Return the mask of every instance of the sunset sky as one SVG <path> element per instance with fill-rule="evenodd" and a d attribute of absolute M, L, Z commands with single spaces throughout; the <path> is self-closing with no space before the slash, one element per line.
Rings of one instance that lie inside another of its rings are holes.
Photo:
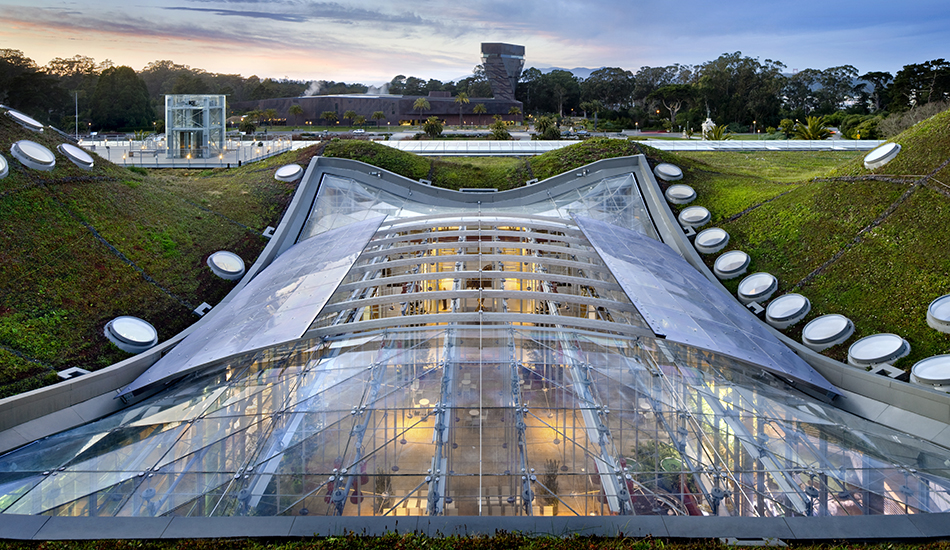
<path fill-rule="evenodd" d="M 526 67 L 587 67 L 618 66 L 635 72 L 642 66 L 701 63 L 738 50 L 747 56 L 782 61 L 788 71 L 852 64 L 860 71 L 896 71 L 905 65 L 950 56 L 950 4 L 947 0 L 861 1 L 856 0 L 776 2 L 769 0 L 698 1 L 622 0 L 495 0 L 387 2 L 376 0 L 326 2 L 310 0 L 98 0 L 0 0 L 0 48 L 18 49 L 42 66 L 53 58 L 80 54 L 141 70 L 150 61 L 165 59 L 211 72 L 306 80 L 322 79 L 377 84 L 402 74 L 447 81 L 466 76 L 480 60 L 479 49 L 482 41 L 515 43 L 526 46 Z"/>

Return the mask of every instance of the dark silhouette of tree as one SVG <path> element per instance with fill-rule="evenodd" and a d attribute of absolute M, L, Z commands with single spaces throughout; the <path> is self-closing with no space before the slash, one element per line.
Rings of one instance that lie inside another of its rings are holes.
<path fill-rule="evenodd" d="M 99 78 L 91 102 L 91 111 L 92 123 L 97 129 L 116 130 L 139 128 L 150 128 L 155 115 L 145 82 L 137 76 L 134 70 L 126 66 L 104 69 Z"/>

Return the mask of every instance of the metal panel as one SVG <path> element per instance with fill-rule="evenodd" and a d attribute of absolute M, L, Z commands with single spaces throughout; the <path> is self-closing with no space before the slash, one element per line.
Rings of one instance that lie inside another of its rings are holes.
<path fill-rule="evenodd" d="M 376 231 L 384 218 L 377 217 L 327 232 L 319 238 L 308 239 L 287 250 L 253 280 L 236 296 L 211 318 L 127 387 L 119 393 L 127 394 L 212 361 L 240 353 L 296 339 L 302 335 L 336 289 Z"/>
<path fill-rule="evenodd" d="M 840 393 L 836 388 L 778 340 L 735 300 L 721 292 L 666 245 L 635 232 L 602 222 L 578 216 L 575 220 L 610 269 L 625 292 L 657 335 L 664 336 L 669 340 L 721 353 L 739 359 L 760 365 L 770 371 L 834 393 Z"/>

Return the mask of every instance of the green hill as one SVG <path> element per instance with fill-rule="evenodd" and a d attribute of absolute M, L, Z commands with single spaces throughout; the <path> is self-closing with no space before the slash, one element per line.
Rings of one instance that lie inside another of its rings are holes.
<path fill-rule="evenodd" d="M 691 184 L 699 194 L 696 203 L 708 207 L 713 215 L 713 223 L 731 233 L 730 249 L 746 250 L 753 260 L 749 272 L 767 271 L 779 278 L 779 293 L 798 292 L 810 298 L 814 308 L 806 320 L 787 332 L 797 340 L 804 323 L 824 313 L 840 313 L 855 321 L 856 334 L 846 342 L 824 353 L 846 361 L 848 347 L 860 337 L 887 331 L 904 337 L 912 346 L 912 354 L 896 363 L 907 371 L 916 361 L 932 355 L 950 353 L 950 337 L 926 325 L 926 308 L 933 299 L 950 292 L 950 187 L 950 110 L 921 123 L 894 138 L 903 148 L 897 158 L 874 172 L 863 167 L 864 153 L 825 152 L 805 153 L 687 153 L 678 155 L 686 173 L 683 183 Z M 842 162 L 832 170 L 820 170 L 821 157 Z M 725 283 L 735 293 L 737 280 Z"/>
<path fill-rule="evenodd" d="M 308 162 L 313 148 L 287 154 L 235 170 L 133 172 L 96 157 L 95 169 L 82 171 L 56 152 L 56 169 L 45 173 L 25 168 L 8 153 L 13 142 L 27 138 L 54 150 L 64 140 L 54 132 L 34 133 L 20 127 L 7 116 L 0 116 L 0 142 L 11 171 L 0 183 L 0 396 L 7 396 L 58 381 L 56 371 L 76 366 L 93 371 L 130 356 L 111 345 L 102 333 L 106 322 L 119 315 L 137 315 L 155 325 L 162 341 L 174 335 L 199 318 L 191 311 L 204 301 L 215 305 L 235 284 L 216 278 L 205 264 L 208 255 L 223 248 L 238 253 L 250 266 L 267 242 L 260 232 L 277 224 L 295 186 L 274 180 L 273 171 L 287 162 Z"/>

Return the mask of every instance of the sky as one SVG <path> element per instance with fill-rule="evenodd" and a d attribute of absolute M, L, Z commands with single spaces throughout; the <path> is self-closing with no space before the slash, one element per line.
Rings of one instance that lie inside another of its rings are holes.
<path fill-rule="evenodd" d="M 18 49 L 41 66 L 58 57 L 67 58 L 78 54 L 141 70 L 151 61 L 166 60 L 211 72 L 300 80 L 327 80 L 380 84 L 399 74 L 449 81 L 469 75 L 480 60 L 480 42 L 506 42 L 526 46 L 526 67 L 620 67 L 636 72 L 640 67 L 701 63 L 738 50 L 748 57 L 781 61 L 789 72 L 808 68 L 821 69 L 849 64 L 863 73 L 873 71 L 897 72 L 903 65 L 950 57 L 950 3 L 946 0 L 799 0 L 784 2 L 765 0 L 489 0 L 395 2 L 380 0 L 329 1 L 309 0 L 0 0 L 0 48 Z"/>

